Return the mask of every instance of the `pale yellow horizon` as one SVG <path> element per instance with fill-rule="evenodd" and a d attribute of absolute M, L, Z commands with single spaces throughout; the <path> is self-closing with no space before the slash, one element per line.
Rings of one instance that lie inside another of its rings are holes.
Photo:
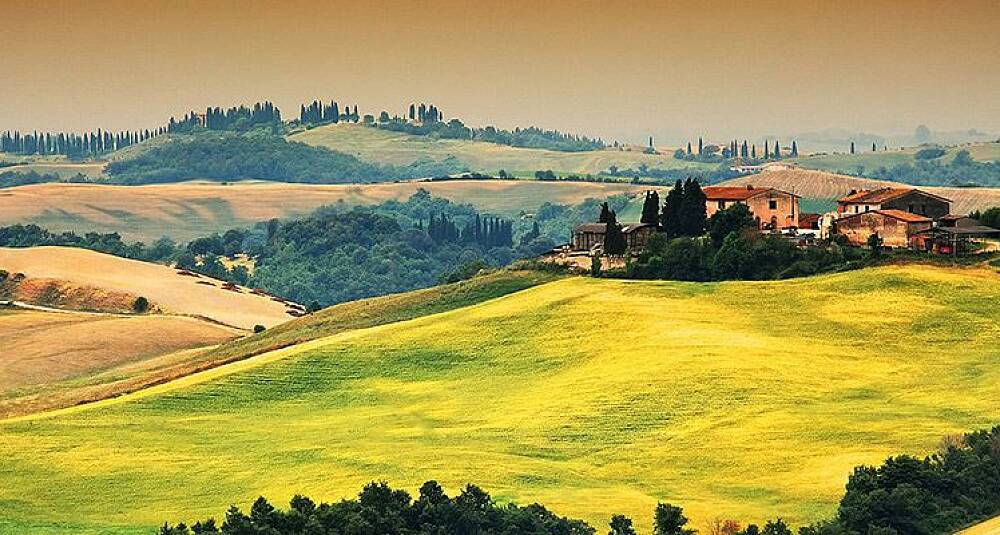
<path fill-rule="evenodd" d="M 993 58 L 1000 47 L 1000 3 L 976 0 L 944 4 L 924 0 L 712 2 L 460 2 L 154 1 L 141 3 L 119 0 L 36 3 L 6 0 L 0 6 L 3 28 L 0 68 L 5 80 L 0 99 L 0 130 L 66 130 L 150 128 L 188 110 L 270 99 L 288 116 L 297 114 L 299 103 L 319 98 L 357 105 L 364 111 L 402 113 L 408 101 L 432 102 L 470 124 L 535 125 L 635 142 L 650 134 L 668 138 L 702 133 L 717 139 L 810 131 L 833 127 L 888 133 L 910 131 L 921 122 L 936 130 L 977 129 L 1000 132 L 1000 63 Z"/>

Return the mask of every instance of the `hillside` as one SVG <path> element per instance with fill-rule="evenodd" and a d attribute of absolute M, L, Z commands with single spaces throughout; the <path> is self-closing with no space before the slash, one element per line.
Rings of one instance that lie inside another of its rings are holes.
<path fill-rule="evenodd" d="M 145 366 L 168 355 L 191 349 L 214 345 L 231 339 L 239 335 L 235 330 L 192 318 L 159 315 L 127 316 L 0 308 L 0 415 L 53 406 L 48 400 L 63 397 L 66 389 L 92 375 L 112 370 L 121 373 L 138 366 Z"/>
<path fill-rule="evenodd" d="M 958 533 L 957 535 L 1000 535 L 1000 517 L 998 517 L 969 528 Z"/>
<path fill-rule="evenodd" d="M 53 231 L 98 232 L 118 232 L 128 240 L 142 240 L 148 243 L 164 235 L 182 241 L 274 218 L 287 218 L 306 215 L 318 207 L 342 201 L 349 204 L 374 204 L 390 200 L 404 200 L 421 188 L 451 201 L 471 204 L 481 211 L 509 217 L 535 210 L 544 203 L 575 204 L 589 198 L 602 199 L 615 194 L 642 191 L 641 187 L 628 184 L 605 183 L 519 181 L 471 181 L 407 182 L 361 185 L 315 185 L 268 182 L 240 182 L 228 184 L 196 182 L 142 186 L 118 186 L 87 184 L 41 184 L 0 190 L 0 226 L 33 223 Z"/>
<path fill-rule="evenodd" d="M 504 499 L 543 503 L 555 511 L 605 526 L 610 513 L 629 513 L 644 530 L 657 499 L 682 504 L 698 527 L 714 516 L 756 521 L 781 515 L 796 525 L 830 515 L 853 465 L 882 462 L 888 454 L 933 452 L 942 435 L 989 425 L 1000 419 L 1000 354 L 994 342 L 1000 333 L 1000 282 L 993 271 L 910 266 L 879 268 L 783 282 L 707 284 L 566 278 L 478 304 L 385 325 L 357 328 L 269 352 L 132 394 L 82 407 L 0 423 L 0 496 L 7 522 L 0 531 L 141 532 L 164 522 L 219 516 L 231 502 L 245 507 L 261 493 L 279 504 L 297 492 L 328 501 L 351 494 L 374 478 L 411 490 L 430 477 L 452 490 L 472 480 Z M 291 323 L 285 339 L 297 340 Z"/>
<path fill-rule="evenodd" d="M 890 168 L 894 166 L 906 163 L 912 164 L 915 160 L 916 153 L 924 147 L 919 146 L 902 148 L 885 151 L 871 152 L 869 147 L 860 147 L 857 154 L 842 153 L 807 155 L 796 158 L 789 158 L 788 161 L 796 163 L 805 168 L 833 172 L 853 172 L 860 166 L 872 170 L 882 167 Z M 973 143 L 944 147 L 946 153 L 941 157 L 941 161 L 951 161 L 960 150 L 967 150 L 973 159 L 979 161 L 993 161 L 1000 160 L 1000 143 L 991 142 L 989 143 Z"/>
<path fill-rule="evenodd" d="M 264 296 L 254 295 L 244 288 L 234 291 L 223 289 L 222 282 L 195 275 L 184 275 L 171 267 L 131 260 L 79 248 L 63 247 L 0 248 L 0 268 L 12 274 L 23 273 L 29 280 L 44 279 L 62 282 L 64 287 L 71 288 L 81 287 L 105 290 L 113 294 L 125 294 L 135 297 L 145 297 L 155 309 L 163 313 L 205 318 L 222 324 L 250 330 L 257 324 L 272 326 L 293 318 L 287 312 L 287 305 Z M 56 305 L 61 303 L 45 301 L 54 298 L 51 293 L 42 292 L 35 304 Z M 100 302 L 84 308 L 101 310 Z"/>
<path fill-rule="evenodd" d="M 807 200 L 826 200 L 831 201 L 846 195 L 852 190 L 868 189 L 882 187 L 915 187 L 947 198 L 952 200 L 952 213 L 967 214 L 974 210 L 981 210 L 1000 205 L 1000 188 L 969 188 L 913 186 L 894 182 L 866 179 L 820 171 L 793 169 L 771 171 L 727 181 L 720 184 L 739 186 L 750 184 L 760 187 L 772 187 L 795 193 Z"/>
<path fill-rule="evenodd" d="M 681 161 L 673 158 L 672 154 L 648 155 L 638 150 L 624 151 L 613 149 L 579 152 L 565 152 L 514 147 L 479 141 L 451 139 L 438 139 L 378 129 L 355 124 L 334 124 L 303 131 L 290 136 L 291 140 L 325 147 L 355 155 L 365 161 L 385 164 L 406 165 L 423 158 L 439 161 L 452 156 L 472 171 L 495 173 L 502 169 L 520 176 L 531 176 L 537 170 L 551 170 L 559 172 L 593 174 L 605 171 L 613 164 L 621 168 L 636 168 L 643 163 L 652 168 L 670 169 L 681 168 L 711 169 L 716 166 Z"/>

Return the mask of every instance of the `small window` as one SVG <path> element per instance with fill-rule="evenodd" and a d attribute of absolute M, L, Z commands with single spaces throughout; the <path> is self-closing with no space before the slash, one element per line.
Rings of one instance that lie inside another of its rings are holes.
<path fill-rule="evenodd" d="M 870 207 L 869 205 L 865 205 L 865 212 L 866 212 L 870 211 Z"/>
<path fill-rule="evenodd" d="M 914 205 L 913 204 L 909 204 L 908 207 L 908 212 L 913 213 L 915 213 L 914 209 Z"/>
<path fill-rule="evenodd" d="M 778 207 L 778 203 L 776 199 L 770 199 L 769 202 L 769 209 L 772 210 L 776 210 Z"/>
<path fill-rule="evenodd" d="M 859 213 L 860 211 L 860 207 L 857 205 L 854 206 L 854 211 L 855 213 Z"/>
<path fill-rule="evenodd" d="M 725 208 L 725 201 L 718 201 L 717 204 L 718 209 L 720 209 L 720 210 Z"/>

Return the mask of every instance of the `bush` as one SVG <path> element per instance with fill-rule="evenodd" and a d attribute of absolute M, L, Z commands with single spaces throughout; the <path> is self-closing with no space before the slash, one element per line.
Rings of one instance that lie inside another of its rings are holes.
<path fill-rule="evenodd" d="M 257 324 L 253 326 L 253 331 L 256 335 L 257 334 L 265 331 L 265 327 L 261 324 Z"/>
<path fill-rule="evenodd" d="M 132 305 L 132 311 L 139 314 L 143 314 L 149 311 L 150 304 L 147 298 L 141 296 L 136 298 Z"/>
<path fill-rule="evenodd" d="M 935 147 L 933 148 L 927 148 L 919 150 L 915 155 L 915 159 L 920 160 L 931 160 L 939 158 L 945 155 L 946 151 L 944 149 Z"/>

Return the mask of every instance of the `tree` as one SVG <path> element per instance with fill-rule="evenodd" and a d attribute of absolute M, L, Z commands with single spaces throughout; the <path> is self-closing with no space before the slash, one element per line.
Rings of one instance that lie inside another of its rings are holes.
<path fill-rule="evenodd" d="M 773 521 L 768 521 L 761 532 L 762 535 L 792 535 L 792 531 L 782 519 L 779 518 Z"/>
<path fill-rule="evenodd" d="M 150 304 L 148 299 L 142 296 L 138 296 L 134 301 L 132 307 L 133 312 L 139 314 L 143 314 L 149 311 Z"/>
<path fill-rule="evenodd" d="M 698 155 L 702 155 L 704 146 L 702 137 L 699 137 L 698 144 Z"/>
<path fill-rule="evenodd" d="M 265 327 L 263 325 L 259 324 L 255 324 L 253 328 L 253 332 L 256 334 L 260 333 L 265 331 Z"/>
<path fill-rule="evenodd" d="M 598 220 L 599 223 L 607 223 L 611 218 L 611 212 L 609 206 L 607 202 L 602 202 L 601 209 Z"/>
<path fill-rule="evenodd" d="M 764 142 L 764 154 L 763 158 L 766 160 L 770 159 L 769 144 L 765 139 Z"/>
<path fill-rule="evenodd" d="M 752 159 L 756 159 L 757 157 L 756 147 L 755 143 L 752 147 L 752 153 L 751 157 Z"/>
<path fill-rule="evenodd" d="M 724 239 L 730 234 L 735 233 L 739 234 L 749 230 L 757 229 L 757 221 L 747 206 L 743 204 L 736 204 L 721 210 L 717 211 L 707 222 L 708 233 L 714 245 L 717 247 L 721 246 Z"/>
<path fill-rule="evenodd" d="M 611 518 L 609 535 L 636 535 L 631 519 L 623 515 L 613 515 Z"/>
<path fill-rule="evenodd" d="M 683 234 L 682 222 L 683 214 L 684 189 L 681 180 L 677 180 L 673 188 L 668 192 L 663 205 L 661 217 L 661 224 L 667 237 L 671 238 L 679 236 Z"/>
<path fill-rule="evenodd" d="M 660 210 L 658 193 L 654 189 L 646 192 L 645 198 L 640 219 L 640 223 L 658 225 L 660 217 Z"/>
<path fill-rule="evenodd" d="M 793 140 L 792 146 L 791 149 L 791 154 L 790 152 L 791 157 L 798 157 L 798 154 L 799 155 L 796 141 Z"/>
<path fill-rule="evenodd" d="M 609 218 L 606 224 L 604 239 L 604 253 L 610 256 L 620 256 L 624 254 L 627 247 L 627 243 L 624 235 L 622 231 L 622 226 L 617 222 L 615 212 L 611 210 Z"/>
<path fill-rule="evenodd" d="M 682 235 L 693 237 L 701 236 L 704 232 L 707 218 L 706 211 L 706 197 L 697 180 L 690 177 L 684 184 L 683 192 L 681 225 Z"/>
<path fill-rule="evenodd" d="M 688 142 L 687 145 L 687 149 L 686 151 L 688 155 L 692 155 L 692 147 L 691 142 Z"/>
<path fill-rule="evenodd" d="M 932 134 L 929 128 L 926 125 L 922 124 L 916 128 L 915 132 L 914 137 L 917 143 L 922 144 L 927 143 L 931 140 Z"/>
<path fill-rule="evenodd" d="M 590 269 L 592 277 L 596 278 L 601 276 L 602 268 L 602 263 L 599 255 L 595 255 L 591 257 L 591 265 Z"/>
<path fill-rule="evenodd" d="M 963 149 L 956 154 L 953 160 L 952 164 L 956 166 L 963 166 L 967 167 L 973 165 L 974 161 L 971 157 L 969 151 Z"/>
<path fill-rule="evenodd" d="M 654 516 L 654 535 L 694 535 L 696 530 L 684 528 L 689 520 L 683 514 L 682 508 L 663 503 L 658 503 L 655 509 Z"/>
<path fill-rule="evenodd" d="M 868 237 L 867 242 L 872 257 L 880 257 L 881 251 L 884 241 L 876 231 Z"/>
<path fill-rule="evenodd" d="M 850 144 L 850 154 L 854 155 L 856 151 L 855 148 L 855 143 L 853 140 Z"/>

